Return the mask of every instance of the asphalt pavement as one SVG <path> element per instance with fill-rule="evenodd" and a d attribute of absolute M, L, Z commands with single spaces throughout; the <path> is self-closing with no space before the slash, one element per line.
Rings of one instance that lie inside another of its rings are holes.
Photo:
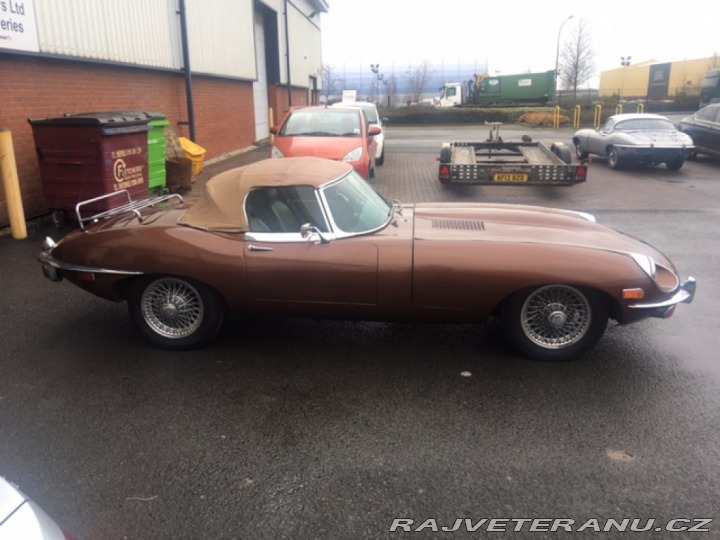
<path fill-rule="evenodd" d="M 381 193 L 405 201 L 492 201 L 555 206 L 593 212 L 600 221 L 651 242 L 671 257 L 683 275 L 695 275 L 699 284 L 695 303 L 680 306 L 673 318 L 611 328 L 593 351 L 579 361 L 552 365 L 525 360 L 506 345 L 492 325 L 415 325 L 314 320 L 246 319 L 229 321 L 213 344 L 199 351 L 171 353 L 148 347 L 131 325 L 124 306 L 94 298 L 68 284 L 45 280 L 35 259 L 44 235 L 59 236 L 47 220 L 33 221 L 27 241 L 0 236 L 2 347 L 0 351 L 0 474 L 16 482 L 72 534 L 87 539 L 370 539 L 406 536 L 421 538 L 569 538 L 562 526 L 585 527 L 580 537 L 617 538 L 628 536 L 607 524 L 611 518 L 652 538 L 720 538 L 720 369 L 717 364 L 720 249 L 720 162 L 700 158 L 674 174 L 663 168 L 611 172 L 602 159 L 592 162 L 587 184 L 563 188 L 442 186 L 436 181 L 436 155 L 445 136 L 469 138 L 482 130 L 469 128 L 391 128 L 387 130 L 388 157 L 373 183 Z M 267 156 L 266 147 L 206 167 L 193 190 L 195 196 L 212 174 Z M 572 131 L 538 130 L 535 138 L 567 140 Z M 488 520 L 494 518 L 497 532 L 487 532 Z"/>

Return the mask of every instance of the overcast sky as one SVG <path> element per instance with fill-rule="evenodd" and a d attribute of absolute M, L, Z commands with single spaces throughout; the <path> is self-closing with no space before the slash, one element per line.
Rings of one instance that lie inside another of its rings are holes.
<path fill-rule="evenodd" d="M 632 63 L 654 60 L 665 62 L 708 57 L 720 52 L 719 2 L 704 0 L 685 3 L 638 0 L 609 0 L 582 2 L 561 0 L 376 0 L 329 0 L 329 12 L 322 16 L 323 63 L 338 67 L 370 69 L 370 63 L 380 63 L 380 72 L 390 74 L 394 65 L 396 74 L 405 72 L 409 64 L 419 64 L 426 60 L 434 66 L 477 63 L 481 66 L 487 64 L 491 73 L 507 74 L 554 70 L 559 30 L 563 20 L 572 15 L 562 29 L 561 44 L 573 36 L 579 19 L 584 19 L 595 52 L 596 86 L 601 71 L 620 67 L 621 56 L 632 56 Z"/>

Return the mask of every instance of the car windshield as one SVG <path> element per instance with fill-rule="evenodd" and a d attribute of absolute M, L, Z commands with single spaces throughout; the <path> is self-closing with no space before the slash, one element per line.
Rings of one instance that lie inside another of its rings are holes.
<path fill-rule="evenodd" d="M 637 119 L 627 120 L 620 122 L 615 126 L 615 130 L 620 131 L 654 130 L 662 131 L 675 130 L 674 125 L 669 120 L 663 119 L 656 119 L 651 118 L 647 119 Z"/>
<path fill-rule="evenodd" d="M 292 112 L 280 131 L 278 136 L 352 137 L 359 138 L 362 132 L 359 112 L 327 109 L 314 109 L 310 110 L 300 110 Z"/>
<path fill-rule="evenodd" d="M 373 104 L 369 103 L 357 102 L 340 102 L 333 105 L 335 107 L 358 108 L 362 110 L 366 118 L 369 123 L 379 123 L 378 117 L 378 113 L 376 108 Z"/>
<path fill-rule="evenodd" d="M 347 233 L 363 233 L 375 231 L 387 225 L 393 217 L 393 205 L 378 193 L 363 179 L 354 170 L 340 180 L 322 188 L 322 194 L 325 199 L 334 223 L 340 231 Z"/>

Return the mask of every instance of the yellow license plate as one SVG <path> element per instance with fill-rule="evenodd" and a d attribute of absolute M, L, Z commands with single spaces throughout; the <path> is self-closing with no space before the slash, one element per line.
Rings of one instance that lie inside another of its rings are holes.
<path fill-rule="evenodd" d="M 494 174 L 493 179 L 494 182 L 508 182 L 513 183 L 528 182 L 528 174 L 517 174 L 497 173 L 499 174 Z"/>

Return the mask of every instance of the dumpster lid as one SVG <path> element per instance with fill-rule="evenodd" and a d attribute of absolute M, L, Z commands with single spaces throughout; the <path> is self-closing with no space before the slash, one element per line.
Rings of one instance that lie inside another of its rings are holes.
<path fill-rule="evenodd" d="M 151 120 L 165 119 L 163 113 L 138 111 L 102 111 L 96 112 L 74 114 L 66 113 L 63 117 L 39 119 L 30 119 L 28 120 L 31 125 L 39 124 L 50 125 L 81 125 L 104 126 L 132 125 L 145 124 Z"/>

